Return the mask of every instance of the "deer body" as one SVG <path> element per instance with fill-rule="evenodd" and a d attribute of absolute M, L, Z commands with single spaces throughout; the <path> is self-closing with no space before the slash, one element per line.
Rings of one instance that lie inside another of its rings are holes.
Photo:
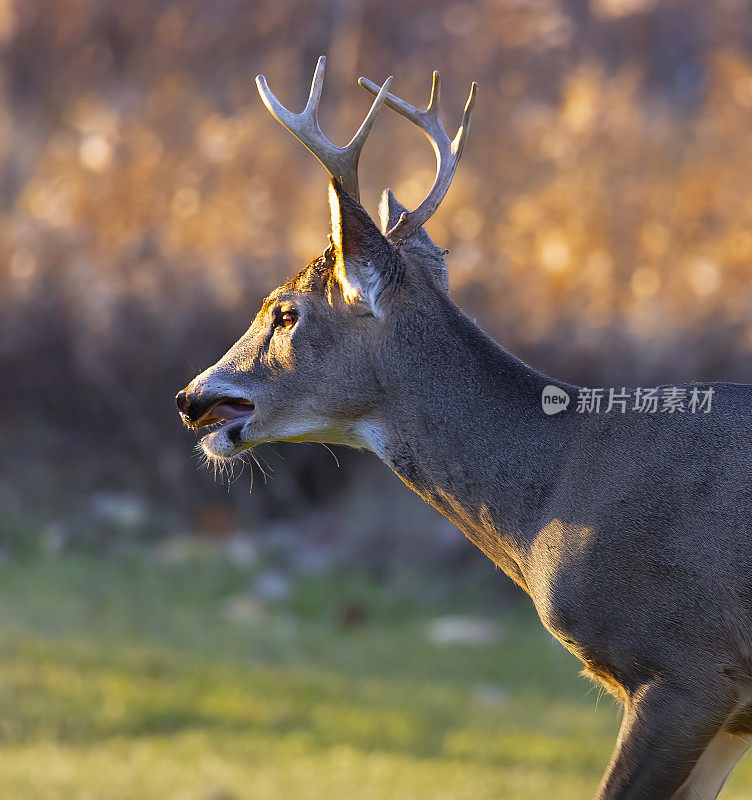
<path fill-rule="evenodd" d="M 357 182 L 346 188 L 336 180 L 331 184 L 332 248 L 267 299 L 250 329 L 219 362 L 194 379 L 176 399 L 184 419 L 195 428 L 221 421 L 201 442 L 211 456 L 229 459 L 260 442 L 284 440 L 343 444 L 372 450 L 410 487 L 451 520 L 530 596 L 545 627 L 585 664 L 585 673 L 598 680 L 624 704 L 625 713 L 617 745 L 596 797 L 604 800 L 708 800 L 717 796 L 729 771 L 748 747 L 743 735 L 752 733 L 752 514 L 752 386 L 715 384 L 712 414 L 543 414 L 542 390 L 551 383 L 572 394 L 576 388 L 541 375 L 495 344 L 449 300 L 444 255 L 389 192 L 384 196 L 380 232 L 357 201 Z M 437 77 L 428 111 L 416 111 L 382 89 L 368 117 L 384 101 L 417 124 L 438 105 Z M 453 151 L 441 139 L 446 171 L 453 173 L 469 119 L 467 111 Z M 339 150 L 334 167 L 354 181 L 357 174 Z M 306 147 L 316 147 L 317 126 L 306 126 Z M 284 109 L 275 115 L 294 131 L 295 122 Z M 439 194 L 449 186 L 439 161 Z M 322 67 L 311 92 L 321 92 Z M 431 136 L 440 122 L 432 115 Z"/>
<path fill-rule="evenodd" d="M 673 414 L 543 415 L 540 400 L 544 386 L 554 383 L 497 346 L 439 292 L 426 284 L 421 326 L 410 308 L 383 341 L 377 376 L 385 390 L 382 406 L 374 410 L 364 442 L 412 489 L 459 527 L 490 558 L 530 595 L 546 628 L 622 699 L 653 670 L 682 676 L 701 650 L 706 663 L 736 675 L 743 698 L 752 679 L 752 572 L 739 566 L 752 563 L 752 479 L 739 477 L 752 474 L 752 386 L 715 383 L 715 412 L 707 415 Z"/>

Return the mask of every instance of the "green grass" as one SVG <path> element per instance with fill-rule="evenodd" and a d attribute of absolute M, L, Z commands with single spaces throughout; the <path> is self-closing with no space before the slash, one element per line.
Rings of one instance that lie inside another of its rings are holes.
<path fill-rule="evenodd" d="M 504 641 L 495 646 L 438 646 L 424 635 L 430 612 L 416 603 L 408 605 L 381 589 L 353 580 L 308 581 L 287 604 L 256 623 L 231 621 L 225 612 L 227 601 L 245 588 L 249 576 L 216 557 L 178 565 L 161 564 L 152 553 L 105 559 L 77 556 L 0 563 L 0 796 L 5 800 L 231 800 L 463 800 L 591 797 L 615 739 L 620 713 L 608 697 L 596 705 L 597 691 L 577 674 L 579 664 L 549 638 L 526 606 L 503 615 Z M 334 611 L 341 601 L 355 598 L 367 605 L 371 616 L 364 625 L 343 630 Z M 737 772 L 725 798 L 749 797 L 752 774 L 749 764 Z M 503 686 L 503 700 L 494 704 L 482 703 L 479 685 Z"/>

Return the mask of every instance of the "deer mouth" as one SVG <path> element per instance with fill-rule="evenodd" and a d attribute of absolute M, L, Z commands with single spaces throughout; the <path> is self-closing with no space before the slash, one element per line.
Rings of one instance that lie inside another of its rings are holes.
<path fill-rule="evenodd" d="M 238 420 L 250 418 L 255 410 L 255 403 L 243 398 L 230 398 L 226 397 L 220 399 L 193 424 L 194 429 L 206 428 L 215 425 L 214 431 Z"/>

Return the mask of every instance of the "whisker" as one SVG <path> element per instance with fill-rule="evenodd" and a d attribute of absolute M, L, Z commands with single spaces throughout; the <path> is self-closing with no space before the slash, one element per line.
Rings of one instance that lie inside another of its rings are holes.
<path fill-rule="evenodd" d="M 338 460 L 336 455 L 332 449 L 327 445 L 323 443 L 320 443 L 322 447 L 324 447 L 332 456 L 335 462 L 338 469 L 341 468 Z"/>
<path fill-rule="evenodd" d="M 273 475 L 274 471 L 271 467 L 266 459 L 262 458 L 260 454 L 256 453 L 255 452 L 255 456 L 261 464 L 262 462 L 267 471 L 268 470 L 270 478 Z"/>
<path fill-rule="evenodd" d="M 264 478 L 264 482 L 267 483 L 267 478 L 269 477 L 263 467 L 256 454 L 252 452 L 251 455 L 254 461 L 261 471 Z"/>
<path fill-rule="evenodd" d="M 266 444 L 267 448 L 273 452 L 276 456 L 282 460 L 286 460 L 284 456 L 277 452 L 271 444 Z"/>

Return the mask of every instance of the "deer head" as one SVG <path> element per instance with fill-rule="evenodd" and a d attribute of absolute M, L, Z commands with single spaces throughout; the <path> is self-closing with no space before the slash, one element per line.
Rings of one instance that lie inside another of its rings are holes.
<path fill-rule="evenodd" d="M 318 122 L 318 106 L 323 85 L 325 57 L 318 61 L 307 103 L 300 115 L 289 112 L 270 91 L 262 75 L 256 82 L 264 104 L 321 162 L 332 176 L 329 191 L 331 215 L 330 247 L 296 276 L 272 292 L 266 299 L 249 329 L 216 364 L 199 374 L 175 399 L 184 422 L 195 429 L 213 426 L 200 441 L 205 452 L 214 458 L 231 458 L 259 443 L 277 441 L 314 442 L 367 446 L 362 432 L 385 401 L 384 348 L 397 327 L 435 294 L 444 294 L 448 285 L 443 251 L 434 245 L 422 227 L 446 194 L 464 145 L 477 87 L 473 84 L 456 138 L 450 140 L 439 118 L 439 74 L 434 72 L 431 99 L 426 110 L 417 109 L 388 92 L 390 77 L 380 88 L 363 78 L 358 82 L 376 97 L 365 120 L 349 144 L 339 149 L 322 134 Z M 388 189 L 381 198 L 379 229 L 360 204 L 357 169 L 360 153 L 378 112 L 384 103 L 419 126 L 429 138 L 437 157 L 436 180 L 426 199 L 411 213 L 399 204 Z"/>

